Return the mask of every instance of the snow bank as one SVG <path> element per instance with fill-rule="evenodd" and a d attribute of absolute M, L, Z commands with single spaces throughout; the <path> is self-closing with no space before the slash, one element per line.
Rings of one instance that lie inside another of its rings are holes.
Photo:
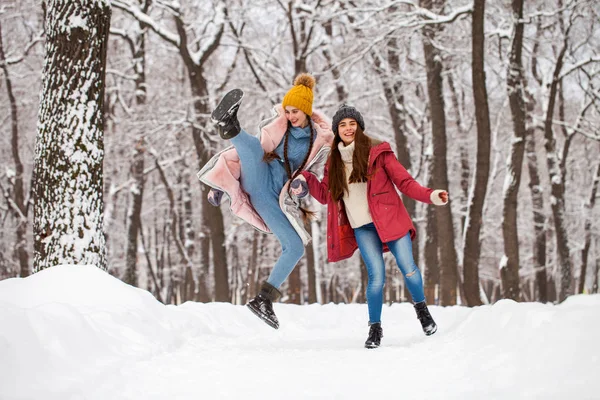
<path fill-rule="evenodd" d="M 431 337 L 424 337 L 410 304 L 397 304 L 383 309 L 384 336 L 381 349 L 369 350 L 362 348 L 368 331 L 366 305 L 318 305 L 300 306 L 276 304 L 275 308 L 281 323 L 279 331 L 268 328 L 244 307 L 221 303 L 164 306 L 145 291 L 128 285 L 93 266 L 63 266 L 50 268 L 27 278 L 0 281 L 0 400 L 31 399 L 262 399 L 271 395 L 291 399 L 437 398 L 450 399 L 529 399 L 600 398 L 600 386 L 597 377 L 600 372 L 600 296 L 573 296 L 559 306 L 503 300 L 494 305 L 473 308 L 457 307 L 430 307 L 440 331 Z"/>

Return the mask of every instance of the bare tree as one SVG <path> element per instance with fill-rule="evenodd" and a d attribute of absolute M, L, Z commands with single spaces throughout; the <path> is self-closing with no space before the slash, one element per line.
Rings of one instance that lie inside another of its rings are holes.
<path fill-rule="evenodd" d="M 582 249 L 580 273 L 578 289 L 578 293 L 583 293 L 585 288 L 585 283 L 587 271 L 588 256 L 591 244 L 591 229 L 592 221 L 591 214 L 594 207 L 600 179 L 600 164 L 597 165 L 595 174 L 593 176 L 591 192 L 589 200 L 585 205 L 587 215 L 585 219 L 584 234 L 584 248 Z"/>
<path fill-rule="evenodd" d="M 17 220 L 15 252 L 19 265 L 19 277 L 25 277 L 30 274 L 29 257 L 27 239 L 29 204 L 29 199 L 30 195 L 26 191 L 24 183 L 24 166 L 21 157 L 19 146 L 20 133 L 19 130 L 18 103 L 13 90 L 13 86 L 10 72 L 8 67 L 11 62 L 7 60 L 3 43 L 2 24 L 0 20 L 0 69 L 4 74 L 4 81 L 6 86 L 6 90 L 10 105 L 11 149 L 14 165 L 14 173 L 10 174 L 9 179 L 9 183 L 10 187 L 5 189 L 0 182 L 0 188 L 4 193 L 9 209 Z M 24 56 L 41 40 L 41 34 L 26 45 L 22 56 L 12 61 L 13 64 L 22 61 Z"/>
<path fill-rule="evenodd" d="M 426 235 L 424 251 L 424 261 L 425 265 L 424 278 L 424 290 L 426 299 L 432 304 L 437 304 L 440 286 L 440 265 L 438 251 L 439 246 L 438 243 L 436 212 L 433 207 L 428 207 L 426 218 L 427 223 L 426 228 Z M 433 185 L 433 177 L 430 177 L 428 185 Z"/>
<path fill-rule="evenodd" d="M 504 298 L 520 301 L 519 269 L 520 265 L 519 250 L 519 234 L 517 226 L 517 218 L 518 212 L 517 205 L 518 195 L 521 179 L 525 143 L 526 129 L 525 82 L 522 60 L 522 53 L 524 32 L 523 9 L 523 0 L 514 0 L 512 4 L 513 30 L 512 46 L 510 51 L 507 75 L 507 88 L 513 123 L 513 137 L 511 141 L 511 149 L 507 164 L 503 198 L 504 202 L 502 226 L 504 243 L 504 255 L 505 259 L 500 270 L 502 281 Z"/>
<path fill-rule="evenodd" d="M 591 293 L 597 294 L 599 291 L 598 292 L 599 285 L 600 265 L 600 256 L 596 256 L 596 264 L 594 273 L 593 278 L 593 282 L 591 290 Z M 596 249 L 600 248 L 600 240 L 596 240 Z"/>
<path fill-rule="evenodd" d="M 441 28 L 430 25 L 423 28 L 423 45 L 427 76 L 427 85 L 429 97 L 431 117 L 431 124 L 433 143 L 433 185 L 437 188 L 448 188 L 447 159 L 447 145 L 445 108 L 443 94 L 442 71 L 443 71 L 442 58 L 439 48 L 434 45 L 437 31 Z M 457 303 L 458 263 L 454 240 L 455 239 L 450 203 L 447 207 L 436 207 L 436 218 L 440 259 L 444 261 L 440 268 L 441 293 L 440 300 L 441 305 L 452 305 Z M 421 7 L 438 12 L 444 8 L 444 0 L 420 0 Z"/>
<path fill-rule="evenodd" d="M 470 167 L 469 162 L 469 153 L 468 148 L 470 143 L 468 143 L 468 132 L 464 125 L 464 101 L 462 105 L 459 100 L 459 93 L 456 88 L 455 79 L 451 70 L 447 72 L 446 76 L 451 95 L 452 102 L 456 117 L 456 124 L 459 136 L 460 144 L 460 182 L 461 192 L 460 196 L 453 196 L 455 202 L 460 200 L 461 220 L 461 232 L 464 232 L 466 228 L 466 217 L 468 212 L 469 188 Z M 464 97 L 464 90 L 462 94 Z"/>
<path fill-rule="evenodd" d="M 177 50 L 186 68 L 191 92 L 194 98 L 193 107 L 195 118 L 207 123 L 206 116 L 210 114 L 209 92 L 208 84 L 204 69 L 209 59 L 219 46 L 226 22 L 226 8 L 224 2 L 218 1 L 214 9 L 213 18 L 203 21 L 203 29 L 197 30 L 185 21 L 185 16 L 178 3 L 169 4 L 157 3 L 158 7 L 162 7 L 172 16 L 177 30 L 176 34 L 159 24 L 150 16 L 149 12 L 144 12 L 138 5 L 131 1 L 113 0 L 113 6 L 126 12 L 139 21 L 144 28 L 149 28 L 165 41 Z M 206 196 L 202 196 L 202 218 L 201 225 L 205 230 L 199 235 L 200 247 L 200 265 L 205 266 L 210 265 L 210 252 L 212 248 L 212 262 L 215 280 L 215 301 L 230 301 L 227 259 L 226 255 L 223 216 L 220 209 L 215 211 L 209 204 Z M 198 161 L 198 167 L 205 165 L 212 155 L 212 151 L 205 145 L 202 126 L 193 122 L 192 127 L 192 134 Z M 206 36 L 194 38 L 188 37 L 190 29 L 196 34 Z"/>
<path fill-rule="evenodd" d="M 526 118 L 527 116 L 526 125 L 528 128 L 525 145 L 526 146 L 525 153 L 529 175 L 529 185 L 533 209 L 534 246 L 533 253 L 535 273 L 536 297 L 537 300 L 545 303 L 551 300 L 548 293 L 548 283 L 546 267 L 546 216 L 544 210 L 544 203 L 543 190 L 539 173 L 540 167 L 537 157 L 536 134 L 539 129 L 535 125 L 533 119 L 533 112 L 537 102 L 534 96 L 528 91 L 526 91 L 527 99 L 526 103 L 527 109 Z M 531 61 L 531 72 L 534 79 L 541 87 L 543 83 L 538 71 L 538 54 L 540 46 L 541 22 L 539 18 L 536 24 L 536 39 L 532 50 Z"/>
<path fill-rule="evenodd" d="M 571 292 L 572 272 L 572 261 L 570 255 L 570 249 L 566 224 L 565 205 L 565 191 L 564 168 L 566 155 L 563 151 L 562 161 L 558 151 L 553 126 L 553 121 L 557 97 L 559 90 L 560 78 L 565 56 L 569 48 L 569 34 L 573 26 L 574 20 L 578 14 L 570 14 L 569 23 L 563 32 L 564 36 L 554 68 L 548 96 L 548 102 L 544 124 L 545 149 L 547 154 L 546 160 L 551 184 L 551 207 L 554 219 L 556 243 L 560 275 L 558 294 L 558 300 L 563 302 Z M 564 149 L 569 149 L 566 143 Z M 558 19 L 562 21 L 562 17 Z"/>
<path fill-rule="evenodd" d="M 484 52 L 485 42 L 484 28 L 485 0 L 475 0 L 472 18 L 472 73 L 476 120 L 477 124 L 477 157 L 474 186 L 468 205 L 469 205 L 468 217 L 466 227 L 463 264 L 464 272 L 464 289 L 467 305 L 472 306 L 482 305 L 479 291 L 479 271 L 480 243 L 480 234 L 482 222 L 482 213 L 487 189 L 490 165 L 490 140 L 491 136 L 488 100 L 484 67 Z"/>
<path fill-rule="evenodd" d="M 531 194 L 533 209 L 534 247 L 533 252 L 535 273 L 536 297 L 537 300 L 544 303 L 550 300 L 548 296 L 548 284 L 546 268 L 546 216 L 544 212 L 544 207 L 543 192 L 539 172 L 539 167 L 536 152 L 535 128 L 529 128 L 526 138 L 526 154 L 529 176 L 529 186 Z"/>
<path fill-rule="evenodd" d="M 141 217 L 145 179 L 144 175 L 145 153 L 145 140 L 143 134 L 138 134 L 133 142 L 133 156 L 130 171 L 132 179 L 129 192 L 129 200 L 127 220 L 127 238 L 125 262 L 126 261 L 124 281 L 137 287 L 137 279 L 138 275 L 137 262 L 139 228 L 141 224 Z M 111 33 L 122 37 L 128 45 L 133 61 L 135 100 L 137 107 L 145 105 L 147 97 L 146 74 L 146 30 L 139 21 L 135 21 L 134 29 L 127 31 L 111 29 Z M 150 0 L 139 0 L 142 12 L 147 12 L 150 6 Z"/>
<path fill-rule="evenodd" d="M 45 8 L 46 54 L 44 64 L 38 135 L 36 141 L 33 190 L 34 196 L 34 271 L 60 264 L 93 264 L 106 271 L 105 238 L 103 228 L 103 111 L 106 53 L 111 13 L 110 5 L 103 1 L 81 0 L 68 2 L 57 0 L 49 0 L 44 3 Z"/>

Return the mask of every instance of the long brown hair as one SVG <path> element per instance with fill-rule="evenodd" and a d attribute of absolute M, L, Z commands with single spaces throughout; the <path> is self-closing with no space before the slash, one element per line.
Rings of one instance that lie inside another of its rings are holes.
<path fill-rule="evenodd" d="M 313 148 L 314 139 L 317 134 L 314 126 L 312 123 L 311 117 L 307 115 L 307 119 L 308 123 L 311 128 L 311 132 L 309 142 L 309 148 L 301 165 L 293 172 L 288 156 L 288 145 L 290 133 L 292 126 L 290 121 L 288 121 L 288 126 L 284 138 L 284 158 L 283 163 L 290 183 L 287 190 L 289 195 L 292 196 L 291 191 L 291 181 L 300 175 L 301 172 L 306 165 Z M 280 160 L 279 154 L 278 156 L 274 149 L 273 151 L 264 153 L 263 157 L 263 161 L 268 163 L 274 160 Z M 298 207 L 302 213 L 302 218 L 305 223 L 314 217 L 315 213 L 302 207 Z"/>
<path fill-rule="evenodd" d="M 353 154 L 353 171 L 347 180 L 345 168 L 338 146 L 342 141 L 339 133 L 334 137 L 328 162 L 329 190 L 334 200 L 338 201 L 343 198 L 344 192 L 348 193 L 348 183 L 365 182 L 371 177 L 368 174 L 368 162 L 370 150 L 372 146 L 381 142 L 366 135 L 359 125 L 357 125 L 354 142 L 355 142 L 355 148 Z"/>

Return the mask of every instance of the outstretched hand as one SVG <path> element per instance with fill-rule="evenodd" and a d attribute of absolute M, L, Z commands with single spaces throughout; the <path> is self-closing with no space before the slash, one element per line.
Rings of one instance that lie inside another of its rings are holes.
<path fill-rule="evenodd" d="M 433 190 L 430 196 L 431 202 L 435 205 L 439 206 L 443 206 L 447 204 L 449 199 L 449 196 L 447 191 L 443 190 Z"/>
<path fill-rule="evenodd" d="M 301 175 L 297 177 L 291 182 L 291 193 L 298 198 L 303 198 L 307 196 L 308 194 L 308 186 L 305 178 Z"/>
<path fill-rule="evenodd" d="M 444 204 L 447 203 L 449 198 L 448 193 L 447 191 L 440 191 L 438 195 L 441 200 L 442 200 Z"/>

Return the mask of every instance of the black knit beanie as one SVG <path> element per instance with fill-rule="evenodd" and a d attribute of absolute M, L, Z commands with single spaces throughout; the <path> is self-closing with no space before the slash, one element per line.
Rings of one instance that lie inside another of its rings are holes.
<path fill-rule="evenodd" d="M 364 131 L 365 127 L 363 118 L 359 111 L 354 107 L 344 104 L 342 104 L 334 115 L 332 123 L 332 130 L 337 136 L 338 132 L 338 126 L 341 121 L 346 118 L 350 118 L 355 119 L 360 127 Z"/>

